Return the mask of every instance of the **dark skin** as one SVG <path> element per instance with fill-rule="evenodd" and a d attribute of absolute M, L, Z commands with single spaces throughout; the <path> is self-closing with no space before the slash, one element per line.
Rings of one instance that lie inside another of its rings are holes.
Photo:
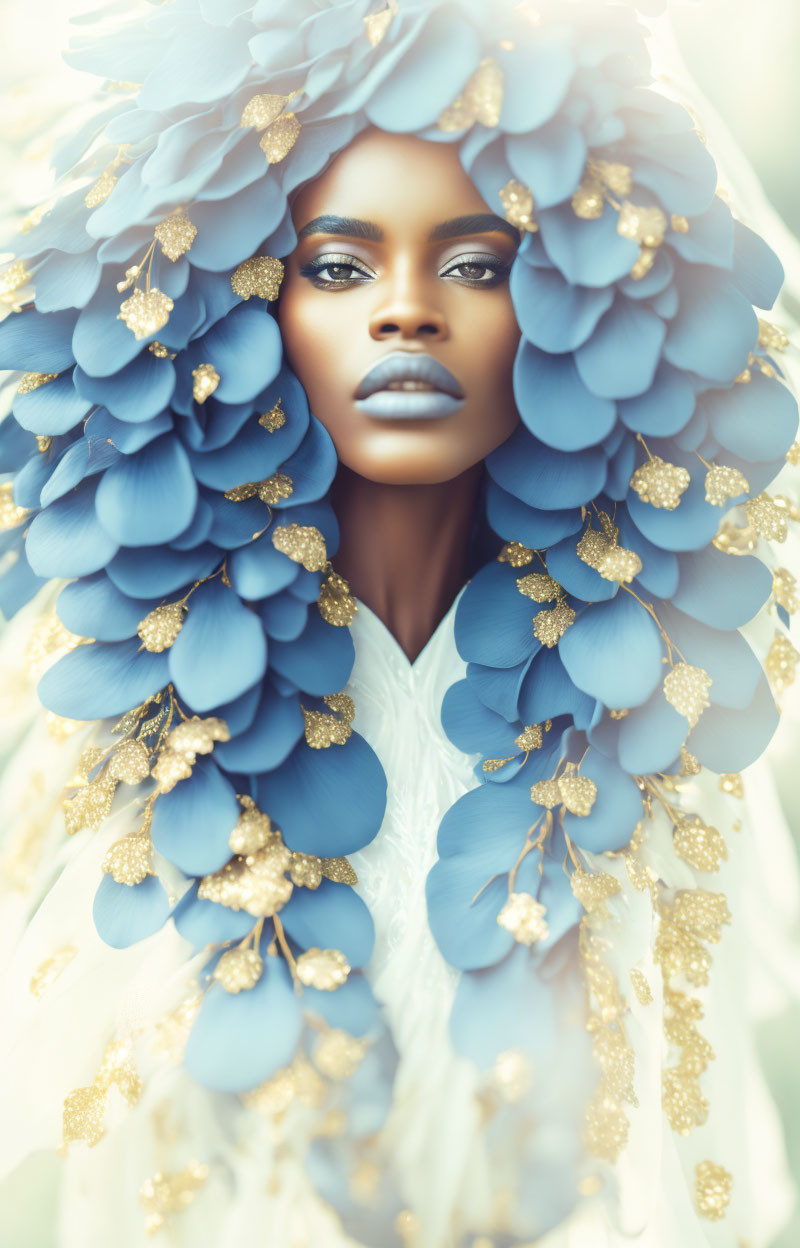
<path fill-rule="evenodd" d="M 288 258 L 277 311 L 287 358 L 308 394 L 311 410 L 331 434 L 340 462 L 330 497 L 342 532 L 334 565 L 356 596 L 378 615 L 411 661 L 420 653 L 468 576 L 468 543 L 486 456 L 509 437 L 519 420 L 512 389 L 512 367 L 520 336 L 506 278 L 520 237 L 482 198 L 461 165 L 456 144 L 437 143 L 369 128 L 358 136 L 319 177 L 299 191 L 291 208 L 299 244 Z M 433 356 L 459 380 L 464 396 L 463 406 L 443 419 L 378 420 L 355 406 L 355 389 L 369 366 L 396 350 Z"/>

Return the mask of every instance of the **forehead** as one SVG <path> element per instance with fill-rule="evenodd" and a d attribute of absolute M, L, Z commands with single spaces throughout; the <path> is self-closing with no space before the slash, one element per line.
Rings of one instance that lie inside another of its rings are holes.
<path fill-rule="evenodd" d="M 299 191 L 292 204 L 292 217 L 298 231 L 315 217 L 325 214 L 358 217 L 380 224 L 387 232 L 427 230 L 442 220 L 472 212 L 491 211 L 463 168 L 456 143 L 427 141 L 412 135 L 393 134 L 370 127 L 338 153 L 325 171 Z"/>

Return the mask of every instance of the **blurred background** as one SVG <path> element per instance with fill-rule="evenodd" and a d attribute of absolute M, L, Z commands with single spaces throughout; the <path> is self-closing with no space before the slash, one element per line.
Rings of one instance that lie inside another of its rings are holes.
<path fill-rule="evenodd" d="M 674 31 L 686 68 L 754 168 L 767 197 L 789 230 L 800 236 L 800 151 L 796 130 L 800 109 L 800 0 L 794 0 L 688 0 L 670 5 Z M 4 175 L 0 185 L 0 231 L 4 240 L 12 237 L 18 217 L 46 198 L 51 186 L 47 165 L 53 125 L 74 107 L 78 117 L 96 80 L 68 69 L 59 57 L 71 34 L 70 19 L 100 8 L 101 0 L 0 0 L 4 48 L 3 81 L 0 90 L 0 157 Z M 54 1217 L 54 1182 L 59 1159 L 36 1157 L 0 1188 L 0 1244 L 12 1248 L 51 1248 L 50 1233 Z M 783 1120 L 795 1175 L 800 1183 L 800 1079 L 796 1070 L 800 1037 L 800 1004 L 760 1028 L 759 1039 L 766 1074 Z M 797 690 L 783 705 L 784 720 L 769 752 L 787 818 L 800 843 L 800 787 L 796 779 L 800 721 Z M 790 1225 L 771 1248 L 796 1248 L 800 1242 L 800 1211 Z M 115 0 L 102 7 L 127 12 L 138 6 L 138 0 Z M 764 228 L 790 272 L 789 256 Z M 706 130 L 702 111 L 698 123 Z"/>

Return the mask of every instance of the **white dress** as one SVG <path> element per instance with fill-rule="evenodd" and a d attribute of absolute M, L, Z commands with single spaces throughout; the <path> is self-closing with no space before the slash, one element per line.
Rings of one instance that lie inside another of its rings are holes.
<path fill-rule="evenodd" d="M 109 1095 L 105 1137 L 94 1148 L 71 1144 L 61 1174 L 57 1248 L 140 1248 L 153 1242 L 144 1220 L 154 1205 L 139 1194 L 147 1179 L 180 1173 L 191 1161 L 207 1167 L 186 1207 L 161 1210 L 163 1242 L 178 1247 L 238 1248 L 268 1224 L 270 1248 L 354 1248 L 310 1188 L 300 1159 L 304 1127 L 281 1137 L 270 1117 L 199 1089 L 176 1063 L 141 1040 L 180 996 L 205 956 L 186 963 L 191 948 L 170 927 L 126 951 L 108 950 L 94 933 L 90 904 L 105 848 L 125 830 L 125 806 L 97 832 L 64 838 L 57 798 L 80 750 L 83 733 L 58 743 L 49 737 L 29 684 L 8 707 L 10 741 L 22 736 L 13 773 L 7 770 L 0 786 L 2 807 L 13 814 L 36 766 L 45 778 L 25 816 L 41 814 L 40 865 L 30 873 L 27 904 L 18 889 L 4 904 L 6 950 L 13 946 L 6 977 L 2 1055 L 3 1063 L 1 1173 L 6 1174 L 30 1152 L 59 1144 L 62 1101 L 71 1090 L 92 1083 L 108 1039 L 126 1031 L 133 1036 L 144 1090 L 133 1109 Z M 731 857 L 715 881 L 727 894 L 734 920 L 714 956 L 715 971 L 704 1030 L 718 1054 L 703 1082 L 711 1107 L 708 1122 L 684 1139 L 670 1129 L 661 1110 L 662 1002 L 652 958 L 653 925 L 648 898 L 631 888 L 620 865 L 604 860 L 603 869 L 620 873 L 621 892 L 611 902 L 619 976 L 635 967 L 648 978 L 655 999 L 642 1006 L 631 993 L 629 1037 L 635 1051 L 638 1109 L 630 1111 L 631 1139 L 619 1165 L 619 1201 L 589 1201 L 565 1224 L 538 1242 L 537 1248 L 618 1248 L 631 1243 L 652 1248 L 768 1248 L 793 1200 L 777 1119 L 755 1059 L 745 999 L 752 980 L 765 984 L 766 962 L 751 933 L 762 932 L 777 996 L 785 992 L 784 941 L 777 927 L 774 873 L 759 868 L 764 856 L 782 862 L 781 901 L 793 917 L 795 868 L 769 770 L 761 760 L 745 773 L 745 799 L 734 806 L 712 777 L 699 776 L 705 817 L 726 831 L 736 820 L 742 829 L 728 836 Z M 445 736 L 439 715 L 444 691 L 466 672 L 452 636 L 457 598 L 413 664 L 384 625 L 362 602 L 352 628 L 357 657 L 347 689 L 356 703 L 355 727 L 375 749 L 387 773 L 389 798 L 385 818 L 376 840 L 350 857 L 377 927 L 374 954 L 365 971 L 392 1029 L 399 1056 L 394 1102 L 383 1132 L 404 1197 L 419 1222 L 414 1248 L 451 1248 L 461 1227 L 481 1222 L 491 1206 L 490 1163 L 482 1131 L 475 1069 L 450 1046 L 447 1019 L 459 974 L 443 960 L 426 924 L 425 880 L 436 855 L 437 824 L 452 802 L 477 783 L 472 764 Z M 734 1179 L 730 1208 L 720 1222 L 699 1219 L 693 1202 L 694 1166 L 705 1158 L 724 1164 Z M 49 587 L 7 629 L 0 647 L 0 675 L 19 674 L 30 624 L 53 597 Z M 29 992 L 30 979 L 48 956 L 67 945 L 76 950 L 60 976 L 37 998 Z M 651 853 L 667 875 L 692 873 L 686 864 L 667 860 L 656 835 Z M 759 817 L 759 854 L 753 852 L 751 811 Z M 7 857 L 21 822 L 12 820 L 6 839 Z M 43 899 L 31 918 L 24 914 L 42 893 Z"/>

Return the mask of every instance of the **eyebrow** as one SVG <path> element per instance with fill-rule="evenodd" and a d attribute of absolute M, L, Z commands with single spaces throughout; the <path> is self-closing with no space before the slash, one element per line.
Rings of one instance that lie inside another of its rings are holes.
<path fill-rule="evenodd" d="M 510 223 L 498 215 L 489 213 L 477 213 L 450 219 L 435 226 L 430 232 L 426 241 L 434 241 L 489 232 L 503 232 L 516 243 L 520 242 L 520 231 Z M 318 233 L 347 236 L 378 242 L 384 241 L 384 232 L 378 225 L 372 222 L 355 218 L 326 214 L 312 219 L 297 233 L 298 242 L 304 238 Z"/>

